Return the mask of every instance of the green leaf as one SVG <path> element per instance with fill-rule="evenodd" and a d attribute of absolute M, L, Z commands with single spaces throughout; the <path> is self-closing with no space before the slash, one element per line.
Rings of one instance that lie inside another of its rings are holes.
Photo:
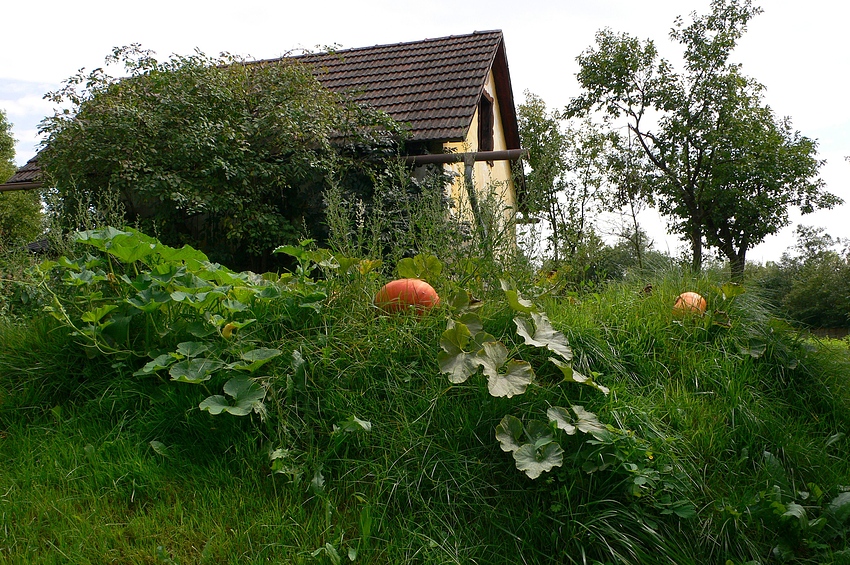
<path fill-rule="evenodd" d="M 222 301 L 221 306 L 230 312 L 241 312 L 247 309 L 248 305 L 238 300 L 232 299 L 226 299 Z"/>
<path fill-rule="evenodd" d="M 169 455 L 167 447 L 164 443 L 156 440 L 151 440 L 149 444 L 155 453 L 164 457 L 168 457 Z"/>
<path fill-rule="evenodd" d="M 99 323 L 101 319 L 109 313 L 118 307 L 115 305 L 104 305 L 93 310 L 86 312 L 82 314 L 81 318 L 82 322 Z"/>
<path fill-rule="evenodd" d="M 397 265 L 397 272 L 401 278 L 410 278 L 419 279 L 432 282 L 441 274 L 443 268 L 442 264 L 435 256 L 428 254 L 419 254 L 412 258 L 404 258 L 399 261 Z"/>
<path fill-rule="evenodd" d="M 573 435 L 576 433 L 577 429 L 573 422 L 573 418 L 567 409 L 562 407 L 551 407 L 547 409 L 547 416 L 551 422 L 555 422 L 557 427 L 565 432 L 569 435 Z"/>
<path fill-rule="evenodd" d="M 576 415 L 577 419 L 576 426 L 579 431 L 591 435 L 598 440 L 603 441 L 611 438 L 611 433 L 606 426 L 599 422 L 595 414 L 586 410 L 581 406 L 572 406 L 573 411 Z"/>
<path fill-rule="evenodd" d="M 533 444 L 539 449 L 555 440 L 552 428 L 548 424 L 538 420 L 533 420 L 526 425 L 525 430 L 526 436 L 531 444 Z"/>
<path fill-rule="evenodd" d="M 461 384 L 478 371 L 478 364 L 475 358 L 475 354 L 461 351 L 453 354 L 445 351 L 440 351 L 437 355 L 438 364 L 441 374 L 448 374 L 449 381 L 454 384 Z"/>
<path fill-rule="evenodd" d="M 474 336 L 483 331 L 483 324 L 480 318 L 476 313 L 470 312 L 466 312 L 460 316 L 457 320 L 468 328 L 469 332 Z"/>
<path fill-rule="evenodd" d="M 475 356 L 475 360 L 483 369 L 488 378 L 488 388 L 491 395 L 495 397 L 511 397 L 525 392 L 527 386 L 532 382 L 534 375 L 531 365 L 524 361 L 511 360 L 507 364 L 505 373 L 498 372 L 505 364 L 507 360 L 507 348 L 499 341 L 488 341 L 483 343 L 481 348 Z"/>
<path fill-rule="evenodd" d="M 220 414 L 231 406 L 230 405 L 225 397 L 221 395 L 213 395 L 208 397 L 200 403 L 199 408 L 210 412 L 211 414 L 216 415 Z"/>
<path fill-rule="evenodd" d="M 746 292 L 745 288 L 740 284 L 731 282 L 727 282 L 720 287 L 724 299 L 731 299 L 741 295 Z"/>
<path fill-rule="evenodd" d="M 488 375 L 488 388 L 491 395 L 495 397 L 505 397 L 510 398 L 516 395 L 525 393 L 527 386 L 534 380 L 534 373 L 530 364 L 525 361 L 520 361 L 512 360 L 507 363 L 506 373 L 497 373 L 493 375 Z"/>
<path fill-rule="evenodd" d="M 302 247 L 298 247 L 290 245 L 284 245 L 276 247 L 273 251 L 274 254 L 278 254 L 281 253 L 289 255 L 295 258 L 300 262 L 305 261 L 309 259 L 309 251 Z"/>
<path fill-rule="evenodd" d="M 232 368 L 240 370 L 246 370 L 250 372 L 254 372 L 266 363 L 282 354 L 281 350 L 270 348 L 257 348 L 245 352 L 240 355 L 241 359 L 248 362 L 247 364 L 243 363 L 238 363 L 230 364 Z"/>
<path fill-rule="evenodd" d="M 172 300 L 171 294 L 152 286 L 137 293 L 135 297 L 130 298 L 125 301 L 143 312 L 149 313 L 153 312 Z"/>
<path fill-rule="evenodd" d="M 495 429 L 495 435 L 500 444 L 501 449 L 506 452 L 514 452 L 520 448 L 523 431 L 522 422 L 517 418 L 511 415 L 505 415 Z"/>
<path fill-rule="evenodd" d="M 358 432 L 370 432 L 372 428 L 371 422 L 360 419 L 353 415 L 346 420 L 334 425 L 334 431 L 337 432 L 351 433 Z"/>
<path fill-rule="evenodd" d="M 190 341 L 191 342 L 182 342 L 177 345 L 177 353 L 185 357 L 190 358 L 196 357 L 201 354 L 209 350 L 209 345 L 205 344 L 207 343 Z"/>
<path fill-rule="evenodd" d="M 155 373 L 156 371 L 167 368 L 177 361 L 177 358 L 170 353 L 166 353 L 158 356 L 154 359 L 145 364 L 142 368 L 135 372 L 134 371 L 134 376 L 141 376 Z"/>
<path fill-rule="evenodd" d="M 194 383 L 199 383 L 208 380 L 213 372 L 221 368 L 224 364 L 217 360 L 205 358 L 194 358 L 182 361 L 172 365 L 169 371 L 172 380 L 181 382 Z"/>
<path fill-rule="evenodd" d="M 265 389 L 249 377 L 237 377 L 229 380 L 224 386 L 224 392 L 232 398 L 232 404 L 222 395 L 213 395 L 202 401 L 198 407 L 202 410 L 206 410 L 215 415 L 226 412 L 236 416 L 244 416 L 258 409 L 265 395 Z"/>
<path fill-rule="evenodd" d="M 437 358 L 441 373 L 449 376 L 450 383 L 458 384 L 463 383 L 479 369 L 475 357 L 476 351 L 464 351 L 470 345 L 472 336 L 466 324 L 450 321 L 448 329 L 443 332 L 440 342 L 442 350 L 438 353 Z"/>
<path fill-rule="evenodd" d="M 607 395 L 610 391 L 607 387 L 598 384 L 592 379 L 581 374 L 576 371 L 568 364 L 563 362 L 559 359 L 550 356 L 549 360 L 559 368 L 564 376 L 564 381 L 584 384 L 592 387 Z"/>
<path fill-rule="evenodd" d="M 518 292 L 512 286 L 507 280 L 500 280 L 501 286 L 505 294 L 507 300 L 513 311 L 524 313 L 530 313 L 536 311 L 536 306 L 530 301 L 522 298 Z"/>
<path fill-rule="evenodd" d="M 831 501 L 828 506 L 829 512 L 840 522 L 845 522 L 850 516 L 850 492 L 842 492 Z"/>
<path fill-rule="evenodd" d="M 538 478 L 541 474 L 550 470 L 563 464 L 563 449 L 556 443 L 549 443 L 539 450 L 532 444 L 525 444 L 512 453 L 518 470 L 524 471 L 529 478 L 534 479 Z"/>
<path fill-rule="evenodd" d="M 184 245 L 180 248 L 173 248 L 164 244 L 160 243 L 156 249 L 162 259 L 167 262 L 175 263 L 191 261 L 202 262 L 209 262 L 208 257 L 202 252 L 188 245 Z"/>
<path fill-rule="evenodd" d="M 489 342 L 484 344 L 482 348 L 476 355 L 476 360 L 483 369 L 484 373 L 489 376 L 497 376 L 499 370 L 507 361 L 508 352 L 506 347 L 500 342 Z"/>
<path fill-rule="evenodd" d="M 515 317 L 514 321 L 517 327 L 517 332 L 524 340 L 527 345 L 531 345 L 537 347 L 544 347 L 568 361 L 572 359 L 573 354 L 571 349 L 564 334 L 554 329 L 545 313 L 540 313 L 532 312 L 531 316 L 534 323 L 533 326 L 527 318 L 519 316 Z"/>
<path fill-rule="evenodd" d="M 150 255 L 154 252 L 156 244 L 139 240 L 138 238 L 128 234 L 127 236 L 116 237 L 111 243 L 107 244 L 107 252 L 115 257 L 125 263 L 132 263 Z"/>

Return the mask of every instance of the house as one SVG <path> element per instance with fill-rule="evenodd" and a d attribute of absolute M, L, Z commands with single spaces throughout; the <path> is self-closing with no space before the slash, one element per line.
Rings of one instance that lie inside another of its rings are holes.
<path fill-rule="evenodd" d="M 432 163 L 440 164 L 457 173 L 449 194 L 456 202 L 466 201 L 475 216 L 478 198 L 486 190 L 495 189 L 507 216 L 518 210 L 522 203 L 512 173 L 511 160 L 516 160 L 521 153 L 516 113 L 502 32 L 497 30 L 417 41 L 302 55 L 293 58 L 312 67 L 315 76 L 327 89 L 348 95 L 358 102 L 386 112 L 397 121 L 407 125 L 410 136 L 407 146 L 408 160 L 416 165 Z M 36 187 L 40 185 L 36 156 L 0 187 L 0 191 Z"/>

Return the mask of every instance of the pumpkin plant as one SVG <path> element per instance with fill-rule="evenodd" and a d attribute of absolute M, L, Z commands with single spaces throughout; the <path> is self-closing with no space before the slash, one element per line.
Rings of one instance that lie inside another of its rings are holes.
<path fill-rule="evenodd" d="M 134 373 L 138 376 L 167 376 L 169 381 L 206 386 L 211 382 L 223 382 L 222 394 L 210 394 L 198 407 L 213 414 L 225 413 L 241 416 L 253 413 L 263 416 L 268 374 L 264 367 L 282 355 L 282 351 L 255 343 L 243 331 L 257 321 L 252 311 L 262 303 L 276 302 L 291 321 L 318 311 L 328 295 L 323 284 L 309 279 L 310 264 L 317 256 L 305 256 L 303 249 L 292 249 L 292 254 L 303 259 L 300 270 L 294 275 L 259 275 L 248 272 L 237 273 L 210 261 L 203 253 L 188 246 L 176 249 L 133 229 L 120 230 L 110 227 L 77 233 L 77 243 L 92 247 L 98 254 L 87 254 L 73 261 L 64 257 L 40 264 L 42 283 L 52 296 L 51 314 L 70 328 L 81 344 L 92 354 L 114 355 L 129 360 L 148 357 L 148 361 Z M 67 290 L 62 299 L 46 282 L 55 275 Z"/>

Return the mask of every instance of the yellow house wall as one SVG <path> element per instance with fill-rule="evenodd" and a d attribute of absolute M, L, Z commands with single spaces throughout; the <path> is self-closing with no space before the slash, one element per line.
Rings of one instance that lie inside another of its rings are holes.
<path fill-rule="evenodd" d="M 503 214 L 507 223 L 513 219 L 516 209 L 516 193 L 511 173 L 510 161 L 495 161 L 491 163 L 481 161 L 475 163 L 473 171 L 473 182 L 480 201 L 486 197 L 488 189 L 494 189 L 502 202 L 504 210 Z M 450 196 L 457 204 L 457 209 L 464 216 L 471 216 L 471 212 L 463 183 L 464 179 L 464 163 L 453 163 L 445 166 L 455 174 Z M 494 110 L 494 131 L 493 150 L 507 150 L 503 124 L 492 71 L 490 71 L 485 88 L 487 93 L 493 100 Z M 472 152 L 479 151 L 478 136 L 478 127 L 479 117 L 477 109 L 464 142 L 448 142 L 443 145 L 446 152 Z M 473 221 L 471 217 L 466 220 Z"/>

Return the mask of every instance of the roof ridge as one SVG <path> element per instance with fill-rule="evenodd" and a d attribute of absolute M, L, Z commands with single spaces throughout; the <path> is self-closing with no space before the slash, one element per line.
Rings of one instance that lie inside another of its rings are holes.
<path fill-rule="evenodd" d="M 298 55 L 284 56 L 274 59 L 267 59 L 259 62 L 270 61 L 280 59 L 295 59 L 332 54 L 341 54 L 367 50 L 372 50 L 386 48 L 395 48 L 460 39 L 471 38 L 478 36 L 497 34 L 499 36 L 503 36 L 503 31 L 500 29 L 475 31 L 471 33 L 445 36 L 433 38 L 426 38 L 418 40 L 392 43 L 378 44 L 370 46 L 364 46 L 348 48 L 334 49 L 330 49 L 322 51 L 309 52 Z"/>

